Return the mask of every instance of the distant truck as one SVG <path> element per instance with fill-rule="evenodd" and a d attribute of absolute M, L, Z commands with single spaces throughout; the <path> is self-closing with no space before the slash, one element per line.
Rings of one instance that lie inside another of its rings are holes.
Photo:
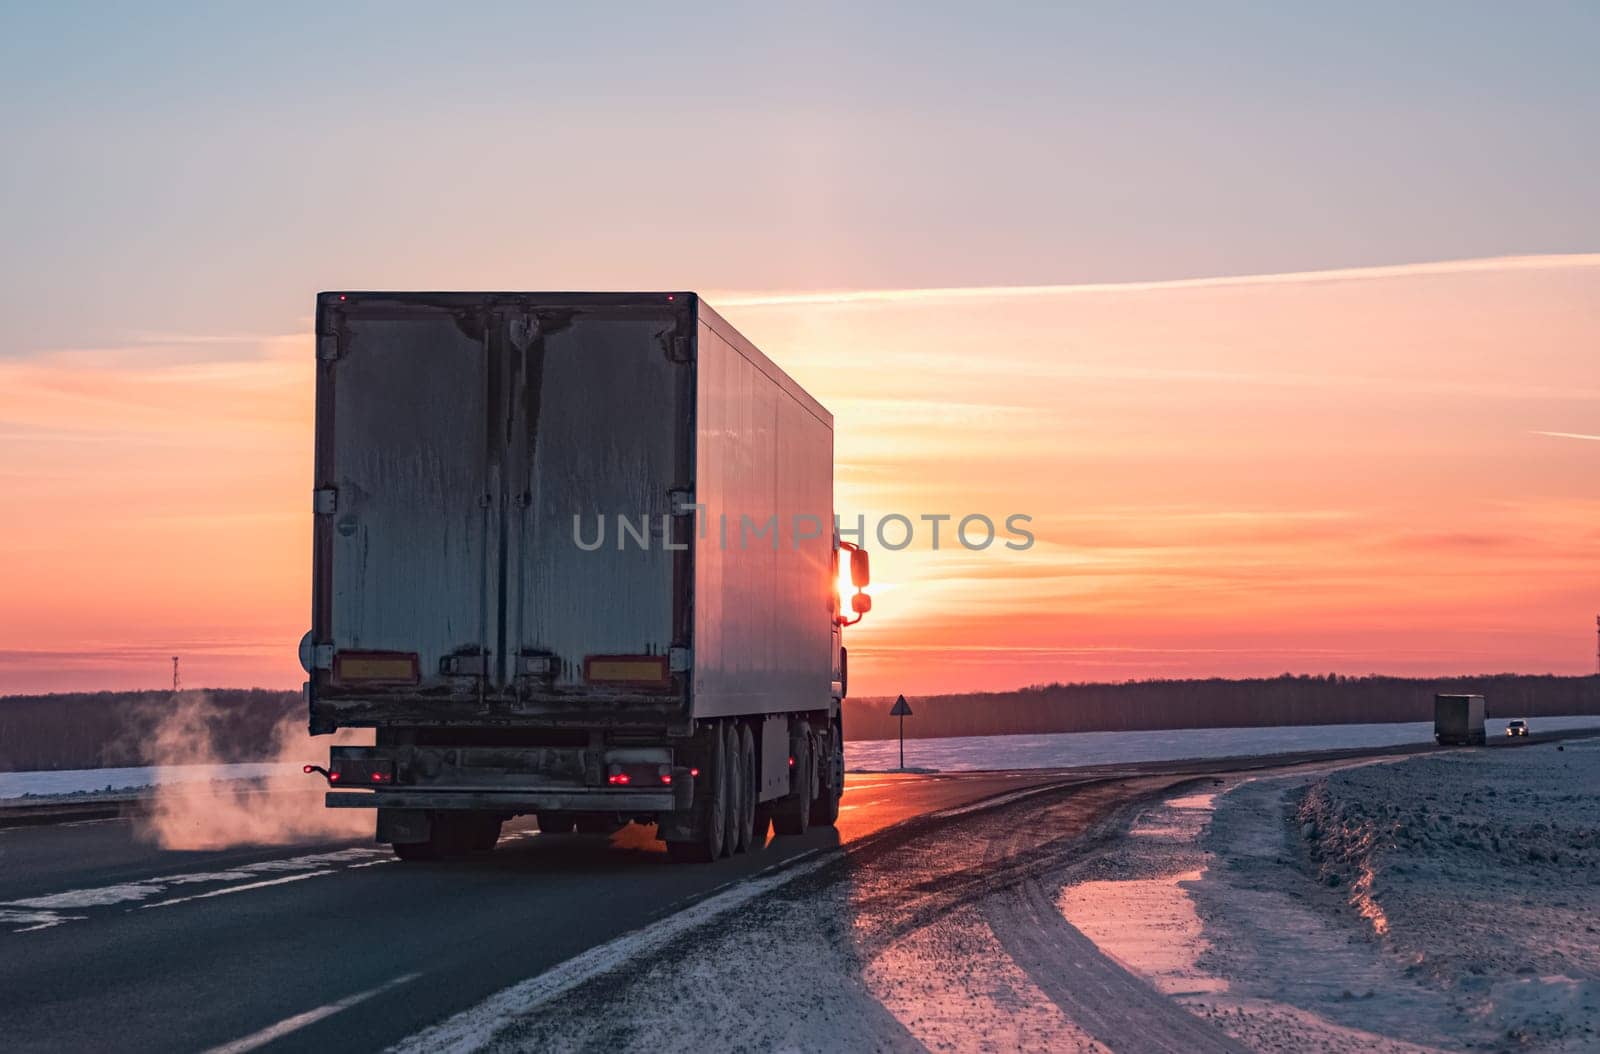
<path fill-rule="evenodd" d="M 1435 740 L 1440 745 L 1486 745 L 1485 716 L 1485 701 L 1483 695 L 1435 694 Z"/>
<path fill-rule="evenodd" d="M 313 615 L 302 649 L 311 732 L 375 728 L 375 747 L 334 746 L 326 770 L 328 807 L 376 809 L 376 836 L 408 861 L 492 849 L 507 817 L 535 813 L 544 832 L 607 831 L 632 820 L 655 823 L 673 858 L 705 861 L 764 844 L 769 824 L 785 835 L 836 822 L 844 779 L 841 703 L 848 685 L 841 630 L 870 610 L 868 554 L 840 539 L 834 518 L 832 415 L 695 294 L 329 292 L 317 298 Z M 840 552 L 849 552 L 850 614 L 839 591 Z"/>

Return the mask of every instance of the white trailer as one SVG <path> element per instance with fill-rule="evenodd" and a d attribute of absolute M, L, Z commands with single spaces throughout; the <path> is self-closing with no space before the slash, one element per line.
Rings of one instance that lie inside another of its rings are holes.
<path fill-rule="evenodd" d="M 832 415 L 693 293 L 331 293 L 318 296 L 313 621 L 302 648 L 312 732 L 375 727 L 376 746 L 332 748 L 327 805 L 377 809 L 377 835 L 406 859 L 491 848 L 506 817 L 535 812 L 544 830 L 604 830 L 632 819 L 656 823 L 675 858 L 710 859 L 765 842 L 768 823 L 787 833 L 835 820 L 843 784 L 841 702 L 847 687 L 841 628 L 868 610 L 866 553 L 839 543 L 832 512 Z M 838 585 L 840 548 L 849 550 L 854 596 L 842 605 Z"/>

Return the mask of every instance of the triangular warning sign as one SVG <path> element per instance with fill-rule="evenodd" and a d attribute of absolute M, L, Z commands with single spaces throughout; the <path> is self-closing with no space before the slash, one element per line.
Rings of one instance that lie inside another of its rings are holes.
<path fill-rule="evenodd" d="M 890 716 L 911 716 L 913 712 L 908 704 L 904 695 L 902 693 L 897 699 L 890 712 Z"/>

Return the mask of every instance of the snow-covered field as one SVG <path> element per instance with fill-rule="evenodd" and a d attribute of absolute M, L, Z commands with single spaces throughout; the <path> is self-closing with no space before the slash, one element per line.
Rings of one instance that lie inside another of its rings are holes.
<path fill-rule="evenodd" d="M 109 768 L 78 770 L 13 772 L 0 772 L 0 800 L 19 798 L 25 796 L 87 795 L 140 789 L 160 783 L 201 781 L 216 779 L 253 779 L 300 771 L 298 766 L 266 763 L 245 764 Z"/>
<path fill-rule="evenodd" d="M 1355 748 L 1384 747 L 1433 741 L 1432 722 L 1195 729 L 1128 732 L 1098 732 L 906 740 L 905 765 L 940 771 L 1053 768 Z M 875 771 L 895 768 L 899 764 L 898 740 L 846 742 L 847 767 L 852 771 Z M 1530 727 L 1537 732 L 1600 726 L 1600 716 L 1530 718 Z M 1488 736 L 1504 736 L 1506 719 L 1486 721 Z"/>
<path fill-rule="evenodd" d="M 1433 735 L 1432 723 L 1409 723 L 1049 734 L 906 740 L 906 766 L 940 771 L 1051 768 L 1427 743 Z M 138 789 L 159 783 L 217 779 L 248 779 L 299 774 L 299 766 L 252 762 L 248 764 L 114 768 L 28 772 L 0 772 L 0 800 L 25 796 L 84 794 Z M 898 742 L 890 740 L 846 742 L 847 768 L 856 772 L 892 769 L 898 765 Z M 1538 718 L 1531 722 L 1536 732 L 1600 726 L 1600 716 Z M 1504 735 L 1505 719 L 1487 721 L 1489 736 Z"/>
<path fill-rule="evenodd" d="M 1517 1049 L 1566 1052 L 1600 1050 L 1600 741 L 1587 740 L 1508 751 L 1467 751 L 1374 764 L 1328 766 L 1320 773 L 1246 780 L 1227 789 L 1170 800 L 1144 813 L 1129 835 L 1060 896 L 1063 915 L 1110 955 L 1253 1050 Z"/>

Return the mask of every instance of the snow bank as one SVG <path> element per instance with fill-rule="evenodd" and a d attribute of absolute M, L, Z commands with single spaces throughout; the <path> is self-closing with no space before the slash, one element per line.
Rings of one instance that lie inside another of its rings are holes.
<path fill-rule="evenodd" d="M 1309 786 L 1299 798 L 1295 817 L 1307 867 L 1319 882 L 1345 899 L 1364 928 L 1400 961 L 1406 971 L 1452 993 L 1470 1019 L 1517 1045 L 1599 1046 L 1600 1010 L 1600 741 L 1584 741 L 1501 752 L 1464 752 L 1338 772 Z"/>

